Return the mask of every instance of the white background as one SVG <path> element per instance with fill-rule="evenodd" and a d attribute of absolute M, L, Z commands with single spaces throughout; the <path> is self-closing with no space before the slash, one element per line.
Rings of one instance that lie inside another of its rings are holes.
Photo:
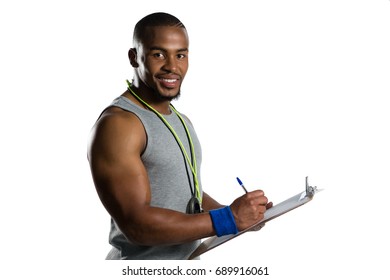
<path fill-rule="evenodd" d="M 192 1 L 1 1 L 0 8 L 0 105 L 0 165 L 0 210 L 1 224 L 0 251 L 2 279 L 42 278 L 67 279 L 80 276 L 97 279 L 120 278 L 121 268 L 130 262 L 112 264 L 103 260 L 109 248 L 108 242 L 109 218 L 95 192 L 86 156 L 86 150 L 90 129 L 103 108 L 126 89 L 125 79 L 132 79 L 132 69 L 127 60 L 134 24 L 145 15 L 157 11 L 171 12 L 183 21 L 190 35 L 190 66 L 180 99 L 174 105 L 192 119 L 203 145 L 202 181 L 205 190 L 222 203 L 228 204 L 243 193 L 235 180 L 238 175 L 250 190 L 261 188 L 275 204 L 303 190 L 305 176 L 309 176 L 310 183 L 324 189 L 312 202 L 271 222 L 259 232 L 246 234 L 203 255 L 202 260 L 190 264 L 215 269 L 217 265 L 268 266 L 271 279 L 318 279 L 364 277 L 388 279 L 389 240 L 388 197 L 390 162 L 389 100 L 390 86 L 390 0 L 346 0 Z M 210 276 L 201 279 L 216 279 Z"/>

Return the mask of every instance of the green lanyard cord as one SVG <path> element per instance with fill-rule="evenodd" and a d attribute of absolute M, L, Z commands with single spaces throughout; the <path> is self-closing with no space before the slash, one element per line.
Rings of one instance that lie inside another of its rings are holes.
<path fill-rule="evenodd" d="M 181 122 L 185 130 L 190 146 L 192 162 L 189 158 L 188 154 L 182 142 L 174 129 L 164 117 L 164 116 L 151 106 L 138 96 L 131 88 L 131 84 L 127 79 L 128 89 L 136 99 L 157 115 L 160 119 L 167 127 L 171 132 L 178 144 L 191 170 L 193 177 L 195 188 L 196 196 L 201 204 L 202 202 L 202 198 L 200 192 L 198 180 L 197 175 L 197 167 L 196 160 L 195 151 L 192 139 L 190 133 L 186 124 L 183 118 L 178 111 L 174 108 L 172 104 L 170 104 L 170 108 L 177 116 Z"/>

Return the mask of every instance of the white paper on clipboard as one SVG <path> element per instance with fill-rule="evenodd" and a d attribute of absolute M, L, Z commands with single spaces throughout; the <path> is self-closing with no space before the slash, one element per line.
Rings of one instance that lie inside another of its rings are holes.
<path fill-rule="evenodd" d="M 219 237 L 215 236 L 211 237 L 207 239 L 198 246 L 193 252 L 188 259 L 190 260 L 194 259 L 198 257 L 202 254 L 212 249 L 241 235 L 242 234 L 262 225 L 271 220 L 303 205 L 312 200 L 315 194 L 320 191 L 315 187 L 309 186 L 308 181 L 308 177 L 306 177 L 306 190 L 274 206 L 267 210 L 264 214 L 264 218 L 259 222 L 246 229 L 235 234 L 227 235 Z"/>

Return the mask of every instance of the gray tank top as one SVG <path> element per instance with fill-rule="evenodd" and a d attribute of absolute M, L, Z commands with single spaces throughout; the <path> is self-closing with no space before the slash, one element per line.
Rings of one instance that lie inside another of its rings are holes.
<path fill-rule="evenodd" d="M 185 213 L 188 201 L 190 200 L 194 186 L 192 172 L 185 159 L 180 148 L 173 135 L 162 121 L 152 112 L 138 106 L 126 97 L 120 96 L 113 101 L 111 105 L 121 108 L 134 114 L 138 117 L 144 126 L 147 137 L 147 145 L 141 157 L 148 174 L 151 190 L 151 206 L 165 208 Z M 200 240 L 188 243 L 178 245 L 160 246 L 141 246 L 130 243 L 120 230 L 114 220 L 111 217 L 111 228 L 109 238 L 109 242 L 113 247 L 105 259 L 131 259 L 135 260 L 150 259 L 170 259 L 175 260 L 182 259 L 186 259 L 199 244 Z M 182 142 L 189 156 L 191 155 L 189 143 L 185 130 L 180 120 L 174 112 L 169 115 L 164 115 L 165 118 L 174 129 Z M 202 194 L 200 176 L 200 169 L 202 157 L 200 144 L 194 129 L 186 117 L 182 115 L 185 120 L 193 141 L 197 162 L 199 187 Z"/>

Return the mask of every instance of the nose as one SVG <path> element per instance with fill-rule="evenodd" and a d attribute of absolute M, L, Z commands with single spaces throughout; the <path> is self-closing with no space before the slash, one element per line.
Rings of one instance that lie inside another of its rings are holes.
<path fill-rule="evenodd" d="M 177 61 L 176 57 L 174 57 L 168 56 L 166 60 L 164 66 L 163 64 L 163 68 L 165 71 L 172 72 L 176 72 L 177 68 Z"/>

